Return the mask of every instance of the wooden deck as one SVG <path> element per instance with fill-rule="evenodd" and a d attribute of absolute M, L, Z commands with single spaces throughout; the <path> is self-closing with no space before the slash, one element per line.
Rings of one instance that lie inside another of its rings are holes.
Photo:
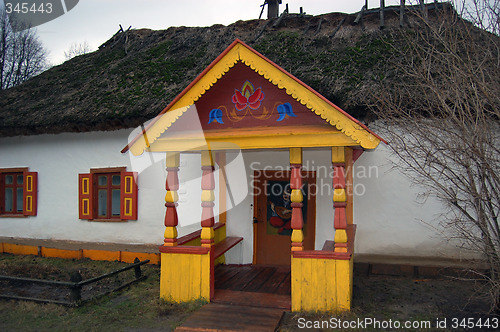
<path fill-rule="evenodd" d="M 252 265 L 237 266 L 235 265 L 221 265 L 215 268 L 215 296 L 212 302 L 227 304 L 259 307 L 278 308 L 290 310 L 291 306 L 291 276 L 289 267 L 262 266 Z"/>
<path fill-rule="evenodd" d="M 274 331 L 279 325 L 283 312 L 291 309 L 291 290 L 290 267 L 282 267 L 246 265 L 242 266 L 232 265 L 220 265 L 215 268 L 215 296 L 212 303 L 206 305 L 192 314 L 176 331 Z"/>

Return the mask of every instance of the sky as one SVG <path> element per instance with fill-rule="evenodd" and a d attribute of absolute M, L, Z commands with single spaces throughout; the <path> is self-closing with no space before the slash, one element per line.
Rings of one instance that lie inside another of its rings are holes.
<path fill-rule="evenodd" d="M 64 52 L 69 50 L 72 44 L 81 44 L 85 42 L 94 50 L 114 35 L 119 29 L 120 23 L 125 29 L 132 25 L 132 29 L 147 28 L 159 30 L 174 26 L 210 26 L 216 24 L 228 25 L 239 20 L 258 19 L 264 0 L 116 0 L 80 0 L 78 4 L 70 11 L 56 19 L 36 27 L 40 39 L 49 53 L 49 61 L 54 65 L 64 62 Z M 287 2 L 291 13 L 298 13 L 301 6 L 307 14 L 315 15 L 333 12 L 353 13 L 359 11 L 364 4 L 366 0 L 283 0 L 280 9 L 281 13 L 284 9 Z M 379 7 L 381 0 L 368 0 L 368 8 Z M 399 0 L 386 0 L 386 6 L 399 4 Z M 262 17 L 266 19 L 267 7 Z"/>

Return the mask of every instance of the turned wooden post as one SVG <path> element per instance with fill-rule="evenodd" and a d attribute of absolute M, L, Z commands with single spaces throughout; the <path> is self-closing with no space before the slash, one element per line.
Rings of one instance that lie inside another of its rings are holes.
<path fill-rule="evenodd" d="M 302 148 L 290 148 L 290 160 L 291 174 L 290 178 L 291 196 L 291 205 L 292 209 L 291 224 L 292 231 L 291 240 L 291 251 L 302 251 L 304 238 L 303 229 L 303 221 L 302 208 L 303 204 L 302 183 L 302 177 L 301 173 L 302 163 Z"/>
<path fill-rule="evenodd" d="M 214 191 L 215 187 L 214 172 L 214 165 L 212 155 L 210 150 L 201 152 L 202 176 L 201 188 L 202 190 L 201 201 L 202 210 L 201 223 L 202 228 L 201 237 L 201 245 L 205 247 L 211 247 L 214 243 L 214 239 L 215 235 L 213 227 L 214 225 L 214 212 L 213 212 L 215 197 Z"/>
<path fill-rule="evenodd" d="M 164 235 L 164 246 L 176 246 L 178 233 L 177 232 L 178 218 L 176 206 L 177 207 L 179 183 L 178 175 L 180 158 L 180 152 L 167 152 L 166 161 L 166 165 L 167 175 L 165 188 L 166 188 L 165 204 L 166 208 L 164 223 L 166 227 Z"/>
<path fill-rule="evenodd" d="M 333 184 L 334 193 L 333 194 L 334 218 L 335 238 L 334 236 L 335 248 L 335 252 L 347 252 L 347 235 L 346 230 L 347 226 L 346 211 L 347 202 L 346 187 L 345 153 L 344 147 L 332 147 Z"/>

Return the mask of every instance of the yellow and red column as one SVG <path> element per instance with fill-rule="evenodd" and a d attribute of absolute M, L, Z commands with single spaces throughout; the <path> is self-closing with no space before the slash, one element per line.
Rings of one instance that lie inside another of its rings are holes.
<path fill-rule="evenodd" d="M 346 184 L 346 171 L 345 152 L 344 147 L 332 147 L 333 186 L 334 191 L 333 195 L 334 217 L 335 238 L 334 236 L 335 248 L 335 252 L 347 252 L 347 235 L 346 230 L 347 226 L 346 209 L 347 205 Z"/>
<path fill-rule="evenodd" d="M 303 204 L 302 183 L 302 176 L 301 172 L 302 166 L 302 148 L 290 148 L 290 163 L 291 173 L 290 177 L 291 199 L 291 206 L 292 210 L 291 223 L 292 232 L 291 239 L 291 251 L 302 251 L 304 238 L 303 229 L 303 221 L 302 208 Z"/>
<path fill-rule="evenodd" d="M 178 198 L 179 180 L 178 176 L 180 156 L 180 152 L 167 152 L 166 161 L 167 178 L 166 179 L 166 191 L 165 202 L 166 210 L 164 222 L 165 227 L 166 227 L 164 235 L 164 246 L 176 246 L 178 233 L 177 234 L 178 217 L 177 212 Z"/>
<path fill-rule="evenodd" d="M 201 200 L 202 211 L 201 224 L 202 228 L 201 235 L 201 245 L 205 247 L 211 247 L 214 243 L 215 234 L 213 227 L 215 222 L 213 209 L 215 204 L 215 196 L 214 191 L 215 187 L 214 170 L 214 165 L 211 150 L 201 151 L 202 179 L 201 187 L 202 191 Z"/>

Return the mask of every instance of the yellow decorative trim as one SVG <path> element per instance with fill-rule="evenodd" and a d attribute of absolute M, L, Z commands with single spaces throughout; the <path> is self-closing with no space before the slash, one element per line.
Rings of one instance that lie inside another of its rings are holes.
<path fill-rule="evenodd" d="M 33 211 L 33 207 L 32 200 L 33 196 L 29 195 L 27 195 L 25 201 L 25 208 L 26 212 L 31 212 Z"/>
<path fill-rule="evenodd" d="M 302 148 L 290 148 L 289 153 L 290 164 L 302 164 Z"/>
<path fill-rule="evenodd" d="M 298 229 L 294 229 L 292 232 L 291 238 L 291 242 L 296 243 L 300 243 L 304 241 L 304 236 L 303 231 Z"/>
<path fill-rule="evenodd" d="M 125 198 L 124 201 L 124 215 L 127 216 L 132 216 L 132 206 L 133 202 L 132 198 Z"/>
<path fill-rule="evenodd" d="M 166 155 L 166 167 L 170 168 L 179 167 L 180 163 L 180 153 L 176 151 L 171 151 L 173 152 L 167 152 Z"/>
<path fill-rule="evenodd" d="M 202 193 L 201 198 L 202 202 L 211 202 L 215 201 L 215 195 L 213 190 L 202 190 Z"/>
<path fill-rule="evenodd" d="M 298 133 L 294 134 L 284 133 L 263 133 L 252 136 L 236 136 L 232 135 L 222 136 L 214 136 L 206 135 L 202 138 L 196 136 L 190 137 L 177 137 L 161 138 L 156 141 L 148 151 L 153 152 L 161 152 L 181 149 L 184 151 L 209 149 L 213 151 L 217 150 L 240 149 L 284 148 L 299 147 L 351 146 L 358 144 L 347 136 L 340 132 L 336 131 L 329 133 Z"/>
<path fill-rule="evenodd" d="M 299 189 L 293 189 L 291 193 L 291 201 L 294 203 L 301 203 L 303 200 L 303 195 L 301 190 Z"/>
<path fill-rule="evenodd" d="M 167 226 L 164 233 L 164 238 L 169 239 L 176 239 L 178 235 L 177 228 L 173 226 Z"/>
<path fill-rule="evenodd" d="M 165 202 L 170 203 L 176 203 L 178 200 L 179 199 L 177 191 L 167 191 L 166 194 L 165 198 Z"/>
<path fill-rule="evenodd" d="M 127 194 L 132 194 L 133 192 L 133 184 L 132 186 L 133 180 L 133 176 L 125 176 L 124 179 L 125 184 L 124 189 L 124 193 Z"/>
<path fill-rule="evenodd" d="M 345 151 L 344 147 L 332 147 L 332 163 L 345 163 Z"/>
<path fill-rule="evenodd" d="M 200 237 L 203 240 L 209 240 L 214 239 L 215 235 L 215 233 L 213 227 L 202 227 L 202 229 Z"/>
<path fill-rule="evenodd" d="M 207 150 L 203 150 L 202 152 L 201 150 L 201 165 L 204 166 L 212 166 L 214 165 L 211 151 Z"/>
<path fill-rule="evenodd" d="M 338 189 L 334 189 L 333 200 L 335 202 L 346 202 L 347 198 L 345 189 L 344 189 L 336 188 Z"/>
<path fill-rule="evenodd" d="M 158 116 L 156 121 L 151 128 L 148 129 L 145 135 L 147 136 L 150 145 L 164 132 L 181 116 L 188 110 L 195 111 L 195 108 L 185 107 L 180 108 L 173 108 L 164 114 Z M 141 154 L 148 149 L 146 140 L 142 139 L 138 139 L 130 148 L 130 151 L 136 156 Z"/>
<path fill-rule="evenodd" d="M 190 89 L 183 94 L 180 98 L 168 111 L 161 115 L 147 132 L 147 138 L 151 144 L 183 114 L 223 76 L 240 60 L 280 89 L 284 89 L 286 93 L 355 141 L 359 145 L 367 149 L 374 149 L 380 143 L 379 139 L 326 101 L 305 87 L 296 80 L 240 43 L 236 43 L 231 49 L 200 78 L 196 82 Z M 139 155 L 149 149 L 145 139 L 139 139 L 131 146 L 130 151 L 135 155 Z"/>
<path fill-rule="evenodd" d="M 336 229 L 334 238 L 334 242 L 337 243 L 347 243 L 347 234 L 345 229 Z"/>
<path fill-rule="evenodd" d="M 342 113 L 320 97 L 310 91 L 294 79 L 244 46 L 239 43 L 240 60 L 259 74 L 281 89 L 285 89 L 286 93 L 305 106 L 342 132 L 353 139 L 363 147 L 369 149 L 373 149 L 377 147 L 380 142 L 380 140 L 361 126 Z"/>
<path fill-rule="evenodd" d="M 91 199 L 85 198 L 81 200 L 82 206 L 82 214 L 84 215 L 88 215 L 90 214 L 89 210 L 90 204 L 90 200 Z"/>
<path fill-rule="evenodd" d="M 87 195 L 89 194 L 89 190 L 90 186 L 89 184 L 90 178 L 88 177 L 82 177 L 82 193 L 83 195 Z"/>

